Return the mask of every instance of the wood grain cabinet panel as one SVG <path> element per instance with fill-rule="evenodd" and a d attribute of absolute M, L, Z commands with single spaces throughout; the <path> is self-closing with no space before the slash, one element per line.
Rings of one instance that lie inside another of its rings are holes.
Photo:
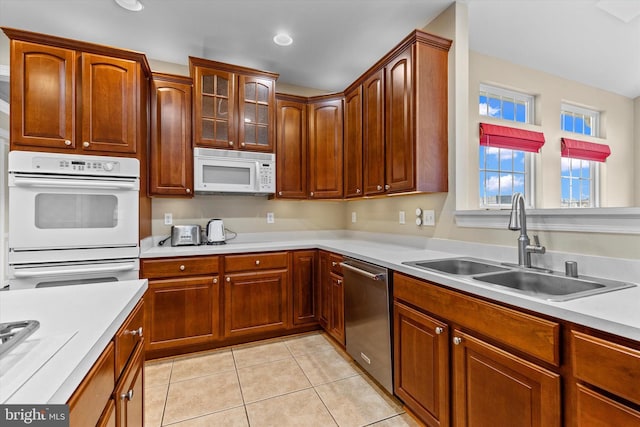
<path fill-rule="evenodd" d="M 318 319 L 321 326 L 339 343 L 344 346 L 345 342 L 344 307 L 344 291 L 342 270 L 339 264 L 344 259 L 341 255 L 324 251 L 319 251 L 318 286 Z"/>
<path fill-rule="evenodd" d="M 75 116 L 76 54 L 73 50 L 15 40 L 11 40 L 11 47 L 11 141 L 12 149 L 23 147 L 35 147 L 75 150 Z"/>
<path fill-rule="evenodd" d="M 577 389 L 576 424 L 579 427 L 609 427 L 636 426 L 640 425 L 640 411 L 631 408 L 613 400 L 582 385 L 578 384 Z"/>
<path fill-rule="evenodd" d="M 572 364 L 574 376 L 578 379 L 612 393 L 640 406 L 640 351 L 632 348 L 576 331 L 571 331 Z"/>
<path fill-rule="evenodd" d="M 330 324 L 328 332 L 341 344 L 344 346 L 346 342 L 345 339 L 345 325 L 344 320 L 345 316 L 344 311 L 344 288 L 343 277 L 331 272 L 330 277 L 331 288 L 330 286 L 330 295 L 331 305 Z"/>
<path fill-rule="evenodd" d="M 330 198 L 342 198 L 343 191 L 343 99 L 321 98 L 311 100 L 309 106 L 309 197 L 313 199 Z"/>
<path fill-rule="evenodd" d="M 134 354 L 114 392 L 116 403 L 116 427 L 144 427 L 144 396 L 143 383 L 144 353 L 143 346 L 139 346 Z"/>
<path fill-rule="evenodd" d="M 431 426 L 449 426 L 450 419 L 449 412 L 449 392 L 450 388 L 449 377 L 449 329 L 446 324 L 427 315 L 400 303 L 394 302 L 394 392 L 416 414 Z"/>
<path fill-rule="evenodd" d="M 142 300 L 133 310 L 115 335 L 115 359 L 116 363 L 115 368 L 116 378 L 120 377 L 124 369 L 137 346 L 143 342 L 144 334 L 144 305 Z"/>
<path fill-rule="evenodd" d="M 313 250 L 307 251 L 294 251 L 292 254 L 292 282 L 291 286 L 292 310 L 292 325 L 302 325 L 317 322 L 316 303 L 317 295 L 316 288 L 317 266 L 317 251 Z"/>
<path fill-rule="evenodd" d="M 363 127 L 362 131 L 364 141 L 363 146 L 364 168 L 364 192 L 365 196 L 380 194 L 387 192 L 385 170 L 385 160 L 386 156 L 385 143 L 385 125 L 384 70 L 379 69 L 368 77 L 363 84 Z M 410 158 L 402 161 L 410 161 Z"/>
<path fill-rule="evenodd" d="M 182 277 L 204 275 L 214 275 L 218 273 L 219 265 L 219 256 L 194 256 L 192 257 L 184 257 L 145 259 L 141 260 L 141 277 L 149 279 L 175 277 Z"/>
<path fill-rule="evenodd" d="M 288 252 L 269 252 L 267 253 L 241 254 L 237 255 L 228 255 L 224 257 L 224 268 L 226 273 L 278 269 L 287 269 L 289 261 Z"/>
<path fill-rule="evenodd" d="M 154 73 L 152 82 L 151 99 L 151 133 L 150 156 L 150 195 L 193 197 L 193 174 L 192 121 L 191 113 L 192 105 L 192 84 L 190 78 Z"/>
<path fill-rule="evenodd" d="M 276 195 L 280 198 L 303 199 L 308 198 L 307 181 L 308 150 L 307 133 L 307 111 L 306 98 L 297 98 L 287 96 L 276 100 L 276 114 L 277 118 L 276 137 L 276 187 Z"/>
<path fill-rule="evenodd" d="M 561 405 L 560 376 L 503 350 L 493 346 L 468 334 L 456 330 L 452 333 L 454 342 L 453 349 L 453 413 L 454 425 L 459 427 L 466 426 L 557 427 L 561 426 Z"/>
<path fill-rule="evenodd" d="M 344 165 L 343 169 L 344 175 L 344 198 L 359 197 L 363 195 L 363 131 L 362 102 L 362 86 L 358 85 L 352 90 L 345 93 L 344 110 Z"/>

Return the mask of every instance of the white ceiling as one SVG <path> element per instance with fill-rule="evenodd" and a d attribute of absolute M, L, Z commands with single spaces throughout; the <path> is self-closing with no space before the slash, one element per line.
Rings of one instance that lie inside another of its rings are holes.
<path fill-rule="evenodd" d="M 146 52 L 148 58 L 187 65 L 189 55 L 212 59 L 280 73 L 280 82 L 330 91 L 341 91 L 413 29 L 423 27 L 451 4 L 452 0 L 141 0 L 146 8 L 140 13 L 129 12 L 118 7 L 113 0 L 0 0 L 0 25 L 45 33 Z M 469 7 L 470 46 L 473 50 L 634 98 L 640 95 L 640 16 L 634 16 L 633 6 L 640 12 L 640 0 L 617 0 L 627 7 L 628 24 L 596 7 L 597 0 L 465 0 Z M 291 47 L 278 47 L 270 40 L 280 30 L 288 31 L 295 40 Z"/>

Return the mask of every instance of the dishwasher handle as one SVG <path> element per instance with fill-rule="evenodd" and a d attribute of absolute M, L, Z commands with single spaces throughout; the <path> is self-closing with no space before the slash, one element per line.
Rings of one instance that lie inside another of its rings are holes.
<path fill-rule="evenodd" d="M 362 275 L 372 280 L 379 281 L 385 280 L 385 273 L 372 273 L 368 271 L 358 268 L 346 262 L 340 262 L 340 266 L 355 273 Z"/>

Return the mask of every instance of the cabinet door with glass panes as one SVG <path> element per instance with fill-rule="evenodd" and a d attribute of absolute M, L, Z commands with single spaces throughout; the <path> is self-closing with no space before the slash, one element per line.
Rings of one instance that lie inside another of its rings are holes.
<path fill-rule="evenodd" d="M 277 74 L 247 69 L 242 67 L 196 58 L 190 58 L 194 83 L 194 146 L 269 152 L 274 152 L 275 114 L 275 82 Z"/>

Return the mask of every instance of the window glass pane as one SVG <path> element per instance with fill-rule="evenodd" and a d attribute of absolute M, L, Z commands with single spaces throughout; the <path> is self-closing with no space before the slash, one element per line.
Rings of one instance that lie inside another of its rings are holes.
<path fill-rule="evenodd" d="M 526 106 L 522 103 L 518 103 L 517 105 L 516 103 L 516 109 L 515 113 L 516 117 L 515 120 L 518 122 L 527 122 L 526 110 Z"/>
<path fill-rule="evenodd" d="M 492 147 L 485 147 L 486 159 L 486 168 L 489 170 L 498 170 L 499 160 L 499 153 L 500 149 Z M 480 166 L 483 167 L 483 165 Z"/>
<path fill-rule="evenodd" d="M 491 117 L 501 117 L 501 103 L 500 99 L 494 98 L 490 98 L 489 100 L 488 115 Z"/>
<path fill-rule="evenodd" d="M 499 174 L 494 172 L 486 172 L 486 192 L 488 196 L 495 196 L 498 192 L 500 188 Z M 494 201 L 493 203 L 495 203 L 495 199 Z"/>
<path fill-rule="evenodd" d="M 486 147 L 484 146 L 480 146 L 479 153 L 479 164 L 481 169 L 483 169 L 484 168 Z"/>
<path fill-rule="evenodd" d="M 561 158 L 561 172 L 562 176 L 567 176 L 569 173 L 571 160 L 570 158 L 562 157 Z"/>
<path fill-rule="evenodd" d="M 509 149 L 500 149 L 500 169 L 509 171 L 513 170 L 513 154 L 512 156 L 513 151 Z"/>
<path fill-rule="evenodd" d="M 502 117 L 507 120 L 515 120 L 515 106 L 513 100 L 509 99 L 503 99 L 503 112 Z"/>
<path fill-rule="evenodd" d="M 525 194 L 526 194 L 525 189 L 525 178 L 524 174 L 514 174 L 513 177 L 513 192 L 519 192 Z"/>
<path fill-rule="evenodd" d="M 581 171 L 581 177 L 584 179 L 590 179 L 591 177 L 591 171 L 590 162 L 588 161 L 581 161 L 582 166 Z"/>
<path fill-rule="evenodd" d="M 513 170 L 516 172 L 524 173 L 525 171 L 525 153 L 521 151 L 513 151 Z"/>
<path fill-rule="evenodd" d="M 581 175 L 581 163 L 579 160 L 575 159 L 571 159 L 571 176 L 576 177 L 580 177 Z"/>
<path fill-rule="evenodd" d="M 569 132 L 573 131 L 573 118 L 571 115 L 567 114 L 563 114 L 561 124 L 562 130 L 571 131 Z"/>
<path fill-rule="evenodd" d="M 582 189 L 580 198 L 583 203 L 582 206 L 585 207 L 589 207 L 591 204 L 591 184 L 590 180 L 583 180 L 581 181 L 582 187 L 581 185 Z"/>
<path fill-rule="evenodd" d="M 488 115 L 487 95 L 480 95 L 479 100 L 479 114 L 482 115 Z"/>
<path fill-rule="evenodd" d="M 574 132 L 583 134 L 584 132 L 584 120 L 582 116 L 576 116 L 574 122 Z"/>

